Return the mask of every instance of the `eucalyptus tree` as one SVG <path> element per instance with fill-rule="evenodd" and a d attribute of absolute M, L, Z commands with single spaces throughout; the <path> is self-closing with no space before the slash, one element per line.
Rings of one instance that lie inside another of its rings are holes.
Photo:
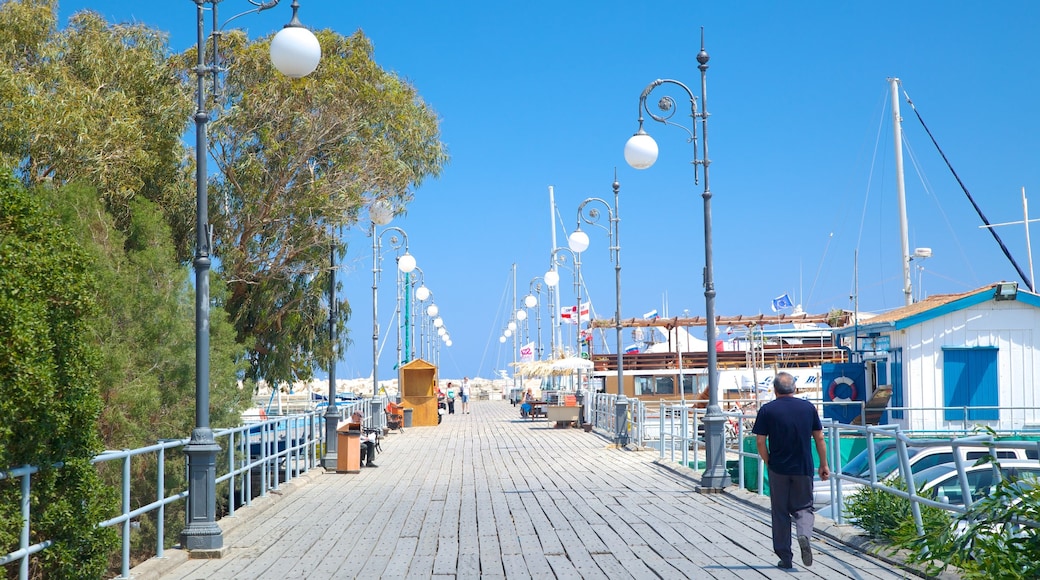
<path fill-rule="evenodd" d="M 362 209 L 377 199 L 402 208 L 425 178 L 438 176 L 448 157 L 440 139 L 438 118 L 409 83 L 375 63 L 371 42 L 360 31 L 346 38 L 329 30 L 317 33 L 324 54 L 316 72 L 303 79 L 289 79 L 271 70 L 265 41 L 249 43 L 241 34 L 228 35 L 220 54 L 227 72 L 215 97 L 210 152 L 219 170 L 212 177 L 211 214 L 215 232 L 214 250 L 230 290 L 226 306 L 240 338 L 251 351 L 251 375 L 277 382 L 309 378 L 316 367 L 328 360 L 331 346 L 323 328 L 329 317 L 327 298 L 330 247 L 345 251 L 336 229 L 355 223 Z M 340 301 L 338 325 L 342 328 L 350 314 L 349 304 Z M 347 347 L 347 333 L 341 331 L 341 349 Z M 189 53 L 184 63 L 194 61 Z"/>
<path fill-rule="evenodd" d="M 57 29 L 56 3 L 51 0 L 10 0 L 0 4 L 0 99 L 0 162 L 14 168 L 24 184 L 83 182 L 94 186 L 121 228 L 129 222 L 131 200 L 140 195 L 162 206 L 174 228 L 178 221 L 189 221 L 183 214 L 191 199 L 191 188 L 185 178 L 185 148 L 180 141 L 191 112 L 190 89 L 169 65 L 166 35 L 140 24 L 110 24 L 95 12 L 83 11 L 72 16 L 66 29 Z"/>

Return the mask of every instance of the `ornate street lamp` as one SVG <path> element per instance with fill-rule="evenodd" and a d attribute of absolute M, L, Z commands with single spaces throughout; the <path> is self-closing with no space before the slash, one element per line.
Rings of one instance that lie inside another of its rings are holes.
<path fill-rule="evenodd" d="M 409 267 L 409 273 L 415 266 L 415 261 L 408 252 L 408 236 L 404 230 L 395 226 L 387 227 L 381 232 L 376 232 L 376 222 L 373 221 L 370 232 L 373 242 L 372 250 L 373 254 L 373 279 L 372 294 L 373 316 L 373 396 L 377 396 L 379 391 L 378 384 L 379 327 L 377 301 L 381 257 L 380 252 L 383 236 L 391 232 L 388 242 L 391 248 L 395 251 L 397 266 L 397 316 L 399 320 L 401 305 L 401 273 L 404 267 Z M 397 357 L 398 365 L 401 360 L 401 328 L 398 324 Z M 404 254 L 400 253 L 403 248 Z"/>
<path fill-rule="evenodd" d="M 609 227 L 606 228 L 610 243 L 611 260 L 615 267 L 615 287 L 616 309 L 614 319 L 615 324 L 617 368 L 616 431 L 615 441 L 620 447 L 628 444 L 627 422 L 627 399 L 624 393 L 623 380 L 623 333 L 621 319 L 621 278 L 619 224 L 619 184 L 615 176 L 613 184 L 614 202 L 613 207 L 602 198 L 588 198 L 579 205 L 577 213 L 577 229 L 568 236 L 568 244 L 574 250 L 581 252 L 589 247 L 589 237 L 581 228 L 582 221 L 590 225 L 599 225 L 600 211 L 594 207 L 586 208 L 589 203 L 600 204 L 608 211 Z"/>
<path fill-rule="evenodd" d="M 209 281 L 211 232 L 208 218 L 207 163 L 207 124 L 211 115 L 205 110 L 206 94 L 206 74 L 212 74 L 215 82 L 222 69 L 219 62 L 217 6 L 220 0 L 195 0 L 197 11 L 196 111 L 193 117 L 196 125 L 196 250 L 193 262 L 196 278 L 195 325 L 196 358 L 195 381 L 195 426 L 185 450 L 188 461 L 188 494 L 185 527 L 180 534 L 181 546 L 190 551 L 214 551 L 218 557 L 223 547 L 222 531 L 216 521 L 216 454 L 220 451 L 210 426 L 210 358 L 209 314 L 210 302 Z M 320 45 L 312 33 L 303 27 L 297 17 L 298 1 L 292 3 L 292 20 L 271 40 L 270 51 L 273 64 L 283 74 L 295 78 L 306 76 L 317 67 L 321 53 Z M 212 19 L 213 62 L 206 63 L 205 15 L 209 3 Z M 280 0 L 270 0 L 241 15 L 255 13 L 274 7 Z"/>
<path fill-rule="evenodd" d="M 528 309 L 535 309 L 536 329 L 536 339 L 537 359 L 541 359 L 543 355 L 543 351 L 541 331 L 541 309 L 537 308 L 539 305 L 538 297 L 541 293 L 541 283 L 545 283 L 542 277 L 536 276 L 529 282 L 529 294 L 524 297 L 524 306 Z"/>
<path fill-rule="evenodd" d="M 554 307 L 552 297 L 553 292 L 558 294 L 560 278 L 557 269 L 562 262 L 562 255 L 569 255 L 573 266 L 575 291 L 578 296 L 578 316 L 580 321 L 580 254 L 567 247 L 558 247 L 551 250 L 550 269 L 542 276 L 549 289 L 550 297 L 550 308 L 555 310 L 552 313 L 553 327 L 553 347 L 554 351 L 558 345 L 563 352 L 562 338 L 556 335 L 562 325 L 559 312 Z M 563 299 L 559 298 L 556 303 L 563 304 Z M 554 376 L 552 380 L 555 388 L 556 377 Z M 550 358 L 556 358 L 555 351 Z"/>
<path fill-rule="evenodd" d="M 697 111 L 697 98 L 686 85 L 678 81 L 669 79 L 652 81 L 643 91 L 639 100 L 639 126 L 637 132 L 626 142 L 624 153 L 625 159 L 634 169 L 647 169 L 656 161 L 658 152 L 657 144 L 643 129 L 644 111 L 655 121 L 685 129 L 689 133 L 694 151 L 694 183 L 698 184 L 698 167 L 703 167 L 704 177 L 702 198 L 703 202 L 705 250 L 704 284 L 709 398 L 705 418 L 706 448 L 706 467 L 701 480 L 702 487 L 710 489 L 723 489 L 729 482 L 729 476 L 725 468 L 724 432 L 723 427 L 725 420 L 719 404 L 718 371 L 716 346 L 715 293 L 713 278 L 711 211 L 711 192 L 709 186 L 709 165 L 707 132 L 706 79 L 709 57 L 704 48 L 703 27 L 701 33 L 701 48 L 697 56 L 701 78 L 701 111 Z M 647 98 L 653 90 L 664 84 L 675 85 L 684 90 L 690 99 L 692 126 L 688 129 L 683 125 L 669 121 L 677 110 L 675 101 L 669 96 L 662 97 L 657 104 L 663 115 L 652 113 L 647 103 Z M 701 159 L 697 159 L 697 123 L 699 119 L 704 140 Z"/>

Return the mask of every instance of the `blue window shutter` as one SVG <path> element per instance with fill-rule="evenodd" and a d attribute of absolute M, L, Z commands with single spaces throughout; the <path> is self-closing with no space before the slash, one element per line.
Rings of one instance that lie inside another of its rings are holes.
<path fill-rule="evenodd" d="M 999 420 L 999 397 L 997 367 L 997 359 L 998 351 L 996 347 L 976 347 L 972 348 L 952 347 L 943 347 L 944 399 L 944 407 L 995 407 L 988 409 L 969 409 L 967 420 Z M 947 409 L 944 413 L 944 418 L 948 421 L 961 421 L 965 419 L 963 409 Z"/>
<path fill-rule="evenodd" d="M 890 407 L 897 408 L 905 407 L 905 397 L 903 385 L 902 364 L 902 349 L 895 349 L 890 351 L 889 358 L 891 362 L 891 375 L 892 397 L 890 401 Z M 901 410 L 893 410 L 891 414 L 893 419 L 904 419 L 905 412 Z"/>

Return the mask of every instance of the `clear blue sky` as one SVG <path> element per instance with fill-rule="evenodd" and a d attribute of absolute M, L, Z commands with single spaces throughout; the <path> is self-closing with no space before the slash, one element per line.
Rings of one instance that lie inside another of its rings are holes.
<path fill-rule="evenodd" d="M 662 151 L 655 167 L 640 172 L 625 165 L 622 146 L 636 128 L 638 96 L 654 78 L 676 78 L 700 92 L 696 57 L 703 25 L 709 54 L 708 99 L 717 315 L 769 313 L 772 299 L 785 293 L 811 313 L 851 307 L 853 294 L 864 312 L 902 306 L 902 274 L 888 77 L 898 77 L 957 171 L 992 223 L 1022 220 L 1021 187 L 1025 187 L 1040 218 L 1040 111 L 1037 106 L 1040 2 L 1021 0 L 985 4 L 964 1 L 876 2 L 672 2 L 648 12 L 634 2 L 356 2 L 301 0 L 300 18 L 307 26 L 350 34 L 360 27 L 374 41 L 376 62 L 410 80 L 441 117 L 442 136 L 452 158 L 441 177 L 418 188 L 407 215 L 392 223 L 404 229 L 454 343 L 441 351 L 441 377 L 490 376 L 513 360 L 512 341 L 498 343 L 509 316 L 514 262 L 520 298 L 548 266 L 551 243 L 547 187 L 554 186 L 557 206 L 568 231 L 575 225 L 577 204 L 590 195 L 611 199 L 615 167 L 621 187 L 622 317 L 637 317 L 650 310 L 704 315 L 702 187 L 693 184 L 692 151 L 680 129 L 647 122 Z M 916 293 L 958 292 L 1018 277 L 973 210 L 904 100 L 905 175 L 910 247 L 931 247 Z M 368 377 L 372 363 L 371 245 L 362 228 L 348 233 L 349 255 L 343 266 L 344 292 L 352 303 L 351 346 L 337 370 L 340 378 Z M 194 44 L 194 2 L 62 1 L 62 15 L 89 7 L 116 21 L 136 20 L 167 31 L 175 51 Z M 581 269 L 597 315 L 608 318 L 614 311 L 614 274 L 605 231 L 595 230 Z M 393 257 L 386 256 L 380 291 L 380 326 L 392 334 L 380 360 L 380 378 L 394 377 Z M 275 9 L 236 21 L 255 37 L 276 30 L 290 17 L 289 0 Z M 999 228 L 1010 251 L 1028 273 L 1025 231 L 1022 225 Z M 219 8 L 225 17 L 249 8 L 245 0 L 225 0 Z M 562 272 L 565 302 L 572 302 L 570 271 Z M 558 244 L 565 245 L 566 231 L 558 224 Z"/>

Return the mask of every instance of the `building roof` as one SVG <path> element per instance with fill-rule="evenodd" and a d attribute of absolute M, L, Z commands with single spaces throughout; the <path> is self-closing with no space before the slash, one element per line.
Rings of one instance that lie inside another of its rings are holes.
<path fill-rule="evenodd" d="M 995 289 L 1002 283 L 993 283 L 970 291 L 959 293 L 932 295 L 913 304 L 888 311 L 877 315 L 857 325 L 849 325 L 835 331 L 836 335 L 850 335 L 857 332 L 861 337 L 868 333 L 888 332 L 912 326 L 943 315 L 994 300 Z M 1019 288 L 1014 300 L 1040 309 L 1040 296 Z"/>

